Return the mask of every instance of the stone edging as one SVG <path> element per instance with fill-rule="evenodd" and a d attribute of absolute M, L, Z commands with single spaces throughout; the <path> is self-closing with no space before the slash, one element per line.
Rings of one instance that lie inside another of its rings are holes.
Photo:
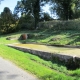
<path fill-rule="evenodd" d="M 34 50 L 29 48 L 21 47 L 13 45 L 9 44 L 11 45 L 7 45 L 7 46 L 20 50 L 24 52 L 28 52 L 32 54 L 36 55 L 42 58 L 48 60 L 52 60 L 50 61 L 55 60 L 62 62 L 63 62 L 67 65 L 70 66 L 71 65 L 75 66 L 80 67 L 80 57 L 73 56 L 60 54 L 61 53 L 52 53 L 38 50 Z"/>
<path fill-rule="evenodd" d="M 58 45 L 52 44 L 54 45 L 48 45 L 51 46 L 62 47 L 73 48 L 80 48 L 80 46 L 78 45 L 73 46 L 75 45 Z"/>

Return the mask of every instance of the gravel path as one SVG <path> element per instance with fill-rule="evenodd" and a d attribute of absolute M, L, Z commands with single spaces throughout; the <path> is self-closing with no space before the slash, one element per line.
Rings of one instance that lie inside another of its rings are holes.
<path fill-rule="evenodd" d="M 12 63 L 11 62 L 0 57 L 0 80 L 40 80 L 38 79 L 34 76 L 33 75 L 28 73 L 16 66 Z"/>

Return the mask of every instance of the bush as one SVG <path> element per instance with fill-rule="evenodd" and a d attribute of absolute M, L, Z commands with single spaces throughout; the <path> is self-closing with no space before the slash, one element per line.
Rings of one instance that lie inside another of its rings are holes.
<path fill-rule="evenodd" d="M 65 21 L 56 20 L 52 21 L 40 22 L 38 25 L 39 29 L 47 29 L 60 30 L 80 30 L 80 18 L 78 19 Z"/>

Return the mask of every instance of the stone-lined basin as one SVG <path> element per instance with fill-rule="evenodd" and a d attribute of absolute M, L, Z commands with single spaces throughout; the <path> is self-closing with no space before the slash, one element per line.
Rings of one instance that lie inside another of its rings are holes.
<path fill-rule="evenodd" d="M 19 47 L 28 48 L 33 50 L 37 50 L 41 51 L 54 53 L 54 52 L 59 54 L 70 55 L 76 57 L 80 57 L 80 49 L 78 48 L 69 48 L 57 47 L 44 45 L 34 44 L 14 44 L 14 45 Z"/>
<path fill-rule="evenodd" d="M 80 49 L 78 48 L 70 48 L 56 47 L 44 45 L 34 44 L 9 44 L 8 46 L 18 49 L 22 51 L 31 53 L 39 56 L 48 60 L 55 60 L 53 59 L 64 62 L 68 65 L 73 64 L 79 67 L 80 67 Z"/>

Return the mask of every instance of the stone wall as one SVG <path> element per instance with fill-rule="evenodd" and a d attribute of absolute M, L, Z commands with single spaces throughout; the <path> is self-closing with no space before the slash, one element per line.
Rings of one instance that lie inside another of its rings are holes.
<path fill-rule="evenodd" d="M 80 67 L 80 57 L 74 57 L 69 55 L 65 55 L 58 53 L 52 53 L 44 51 L 36 50 L 31 49 L 29 48 L 25 48 L 13 45 L 7 45 L 10 47 L 20 50 L 24 52 L 28 52 L 32 54 L 36 55 L 44 59 L 48 60 L 55 61 L 55 60 L 59 62 L 62 62 L 69 67 L 70 66 L 78 68 Z"/>

